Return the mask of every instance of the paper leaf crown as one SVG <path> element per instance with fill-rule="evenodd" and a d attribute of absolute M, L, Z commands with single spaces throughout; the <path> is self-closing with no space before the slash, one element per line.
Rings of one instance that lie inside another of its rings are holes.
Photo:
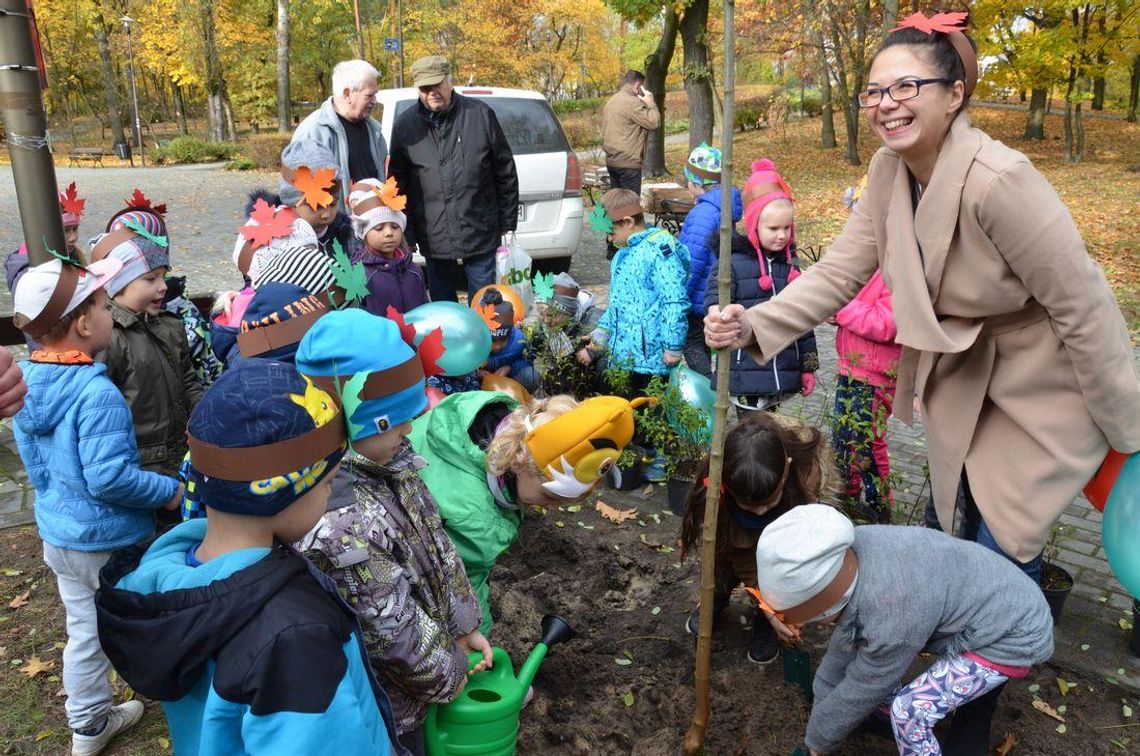
<path fill-rule="evenodd" d="M 343 291 L 343 299 L 338 308 L 342 309 L 353 303 L 361 301 L 368 296 L 367 273 L 362 263 L 353 263 L 339 242 L 335 239 L 332 244 L 333 252 L 333 259 L 330 268 L 335 280 L 335 286 Z M 331 296 L 329 301 L 334 301 Z"/>
<path fill-rule="evenodd" d="M 544 274 L 540 272 L 533 277 L 533 288 L 536 298 L 544 302 L 552 300 L 554 296 L 554 274 L 549 272 Z"/>
<path fill-rule="evenodd" d="M 388 178 L 380 188 L 373 190 L 386 207 L 394 211 L 401 212 L 406 208 L 407 200 L 406 196 L 399 194 L 399 188 L 396 181 L 396 178 L 393 176 Z"/>
<path fill-rule="evenodd" d="M 929 18 L 920 11 L 908 16 L 901 21 L 898 26 L 890 31 L 896 31 L 906 28 L 913 28 L 924 32 L 929 35 L 938 32 L 947 33 L 964 31 L 968 14 L 964 12 L 940 12 Z"/>
<path fill-rule="evenodd" d="M 130 197 L 125 200 L 127 208 L 131 209 L 144 210 L 149 211 L 164 219 L 168 207 L 165 203 L 156 205 L 152 204 L 152 201 L 143 194 L 140 190 L 136 188 Z"/>
<path fill-rule="evenodd" d="M 74 214 L 82 218 L 84 211 L 86 200 L 78 197 L 76 183 L 71 181 L 65 192 L 59 193 L 59 200 L 62 213 L 66 213 Z"/>
<path fill-rule="evenodd" d="M 613 232 L 614 225 L 612 219 L 608 216 L 604 207 L 600 202 L 597 202 L 587 216 L 588 223 L 594 230 L 604 234 L 609 234 Z"/>
<path fill-rule="evenodd" d="M 289 208 L 275 208 L 263 199 L 257 198 L 250 218 L 258 225 L 244 225 L 239 229 L 239 233 L 250 241 L 251 249 L 257 249 L 268 244 L 275 238 L 287 237 L 293 233 L 293 225 L 297 215 Z"/>
<path fill-rule="evenodd" d="M 333 204 L 334 198 L 329 190 L 336 185 L 335 170 L 331 168 L 318 168 L 315 173 L 307 166 L 301 166 L 296 169 L 292 182 L 295 187 L 302 192 L 302 200 L 314 210 Z"/>

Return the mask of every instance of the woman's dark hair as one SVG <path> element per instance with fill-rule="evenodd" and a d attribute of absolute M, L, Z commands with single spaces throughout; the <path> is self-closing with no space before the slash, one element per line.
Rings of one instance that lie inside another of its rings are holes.
<path fill-rule="evenodd" d="M 722 510 L 718 519 L 717 549 L 719 562 L 730 546 L 730 534 L 733 518 L 723 511 L 727 503 L 762 501 L 773 494 L 784 472 L 786 458 L 792 459 L 780 501 L 772 511 L 785 511 L 797 505 L 818 501 L 822 482 L 819 451 L 823 438 L 819 430 L 809 426 L 787 427 L 768 412 L 755 412 L 734 427 L 725 438 L 722 481 L 723 491 L 720 502 Z M 710 461 L 707 457 L 702 463 L 688 498 L 682 521 L 681 558 L 696 544 L 703 524 L 707 490 L 705 482 L 708 475 Z"/>
<path fill-rule="evenodd" d="M 879 52 L 896 45 L 906 45 L 922 48 L 925 58 L 934 68 L 940 76 L 955 81 L 966 82 L 965 69 L 961 58 L 945 32 L 935 32 L 930 34 L 915 28 L 907 27 L 890 32 L 884 39 Z M 977 45 L 970 35 L 963 33 L 976 56 Z M 969 103 L 970 95 L 965 95 L 960 110 L 965 108 Z"/>

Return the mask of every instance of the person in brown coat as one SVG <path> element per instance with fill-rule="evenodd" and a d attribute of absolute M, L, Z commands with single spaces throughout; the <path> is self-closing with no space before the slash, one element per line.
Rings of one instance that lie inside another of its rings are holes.
<path fill-rule="evenodd" d="M 611 188 L 626 188 L 640 194 L 643 162 L 648 132 L 661 126 L 661 114 L 655 102 L 654 94 L 644 88 L 645 75 L 638 71 L 630 70 L 623 75 L 620 88 L 605 104 L 602 115 L 603 145 Z"/>
<path fill-rule="evenodd" d="M 895 415 L 910 424 L 913 395 L 925 421 L 933 495 L 942 528 L 951 529 L 960 486 L 966 505 L 964 535 L 1008 556 L 1039 581 L 1042 550 L 1054 522 L 1087 483 L 1111 447 L 1125 453 L 1140 450 L 1140 386 L 1124 321 L 1100 267 L 1090 258 L 1072 218 L 1054 190 L 1023 155 L 971 127 L 965 108 L 978 75 L 973 43 L 959 29 L 935 32 L 903 27 L 888 34 L 872 65 L 867 88 L 857 98 L 884 144 L 871 162 L 867 186 L 843 231 L 823 259 L 780 295 L 747 311 L 738 305 L 710 309 L 704 324 L 709 347 L 748 347 L 762 363 L 847 303 L 880 267 L 892 294 L 901 356 Z"/>

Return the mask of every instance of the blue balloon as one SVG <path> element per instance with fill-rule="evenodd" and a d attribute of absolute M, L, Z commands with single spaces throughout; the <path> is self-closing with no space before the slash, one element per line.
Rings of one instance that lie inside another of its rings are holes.
<path fill-rule="evenodd" d="M 1125 462 L 1106 503 L 1102 524 L 1102 540 L 1111 568 L 1122 585 L 1134 597 L 1140 597 L 1140 453 L 1132 453 Z"/>
<path fill-rule="evenodd" d="M 426 335 L 437 328 L 442 328 L 444 353 L 437 361 L 445 376 L 460 376 L 479 368 L 487 359 L 491 350 L 491 334 L 485 322 L 475 311 L 457 303 L 444 301 L 427 303 L 405 313 L 405 321 L 415 327 L 417 347 Z"/>
<path fill-rule="evenodd" d="M 701 412 L 705 420 L 705 426 L 691 440 L 702 443 L 707 443 L 711 442 L 714 418 L 715 402 L 715 392 L 712 388 L 710 379 L 685 365 L 679 365 L 671 370 L 669 380 L 670 384 L 676 387 L 684 401 Z M 674 425 L 674 429 L 687 435 L 694 435 Z"/>

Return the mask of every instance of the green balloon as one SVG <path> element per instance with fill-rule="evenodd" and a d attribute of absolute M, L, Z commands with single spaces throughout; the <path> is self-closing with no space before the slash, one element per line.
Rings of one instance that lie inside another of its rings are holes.
<path fill-rule="evenodd" d="M 457 303 L 444 301 L 427 303 L 405 313 L 405 321 L 415 327 L 417 348 L 424 337 L 437 328 L 442 329 L 444 353 L 437 361 L 445 376 L 461 376 L 478 368 L 487 360 L 491 349 L 491 333 L 482 318 L 475 311 Z"/>

